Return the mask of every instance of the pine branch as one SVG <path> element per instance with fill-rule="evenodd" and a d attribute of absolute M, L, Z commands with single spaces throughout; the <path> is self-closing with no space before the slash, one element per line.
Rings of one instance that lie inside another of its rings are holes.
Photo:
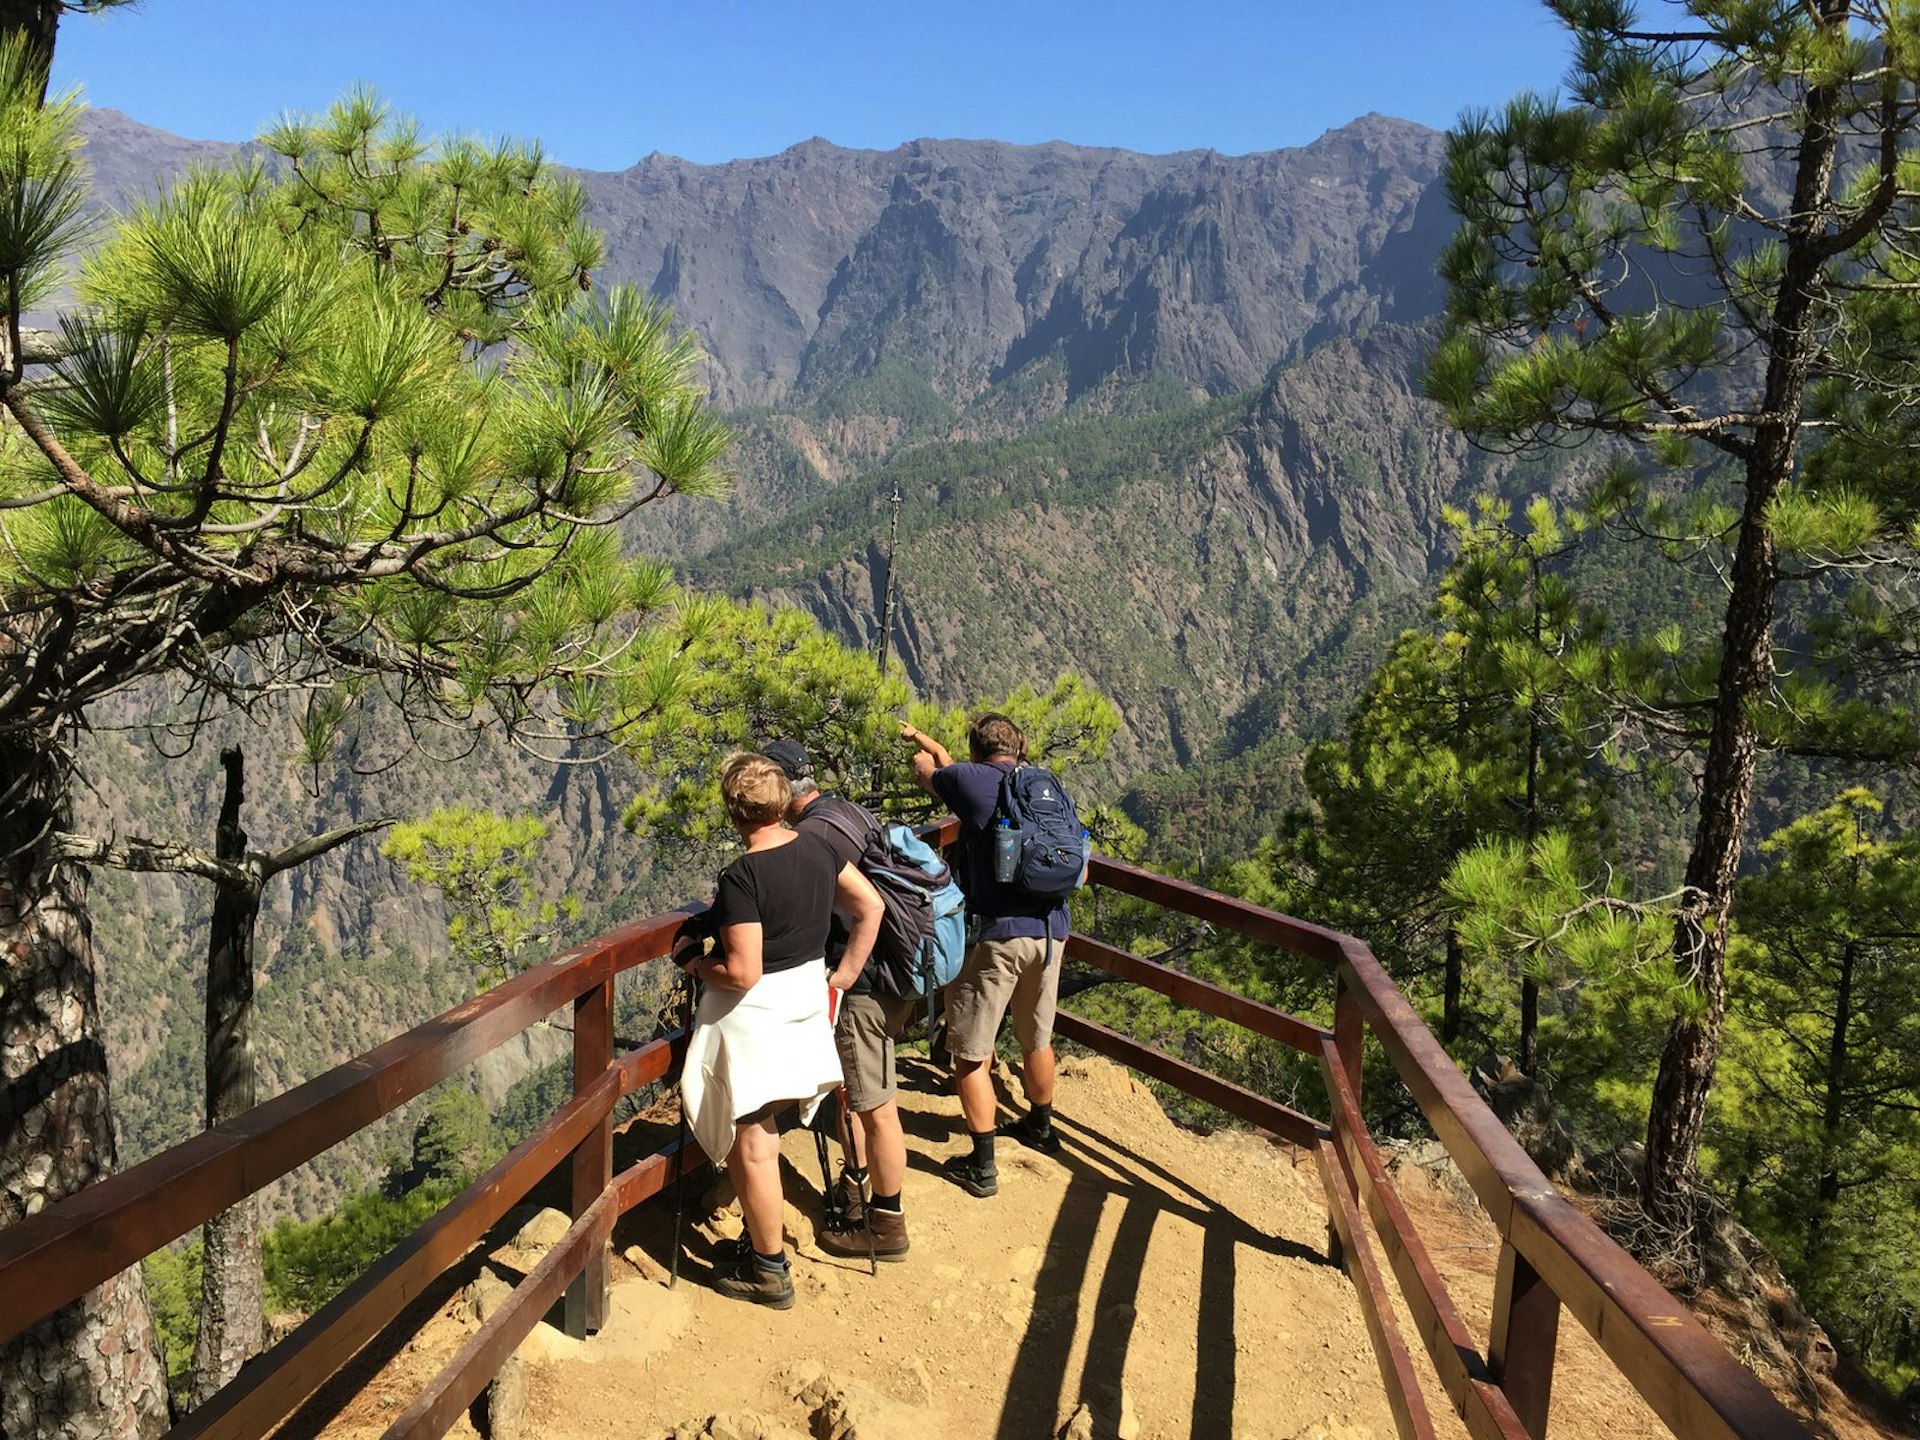
<path fill-rule="evenodd" d="M 249 890 L 256 882 L 249 867 L 221 860 L 213 854 L 190 845 L 132 837 L 120 842 L 66 832 L 54 832 L 48 841 L 55 858 L 108 866 L 132 872 L 191 874 L 231 889 Z"/>
<path fill-rule="evenodd" d="M 260 869 L 262 878 L 266 879 L 303 864 L 355 839 L 397 823 L 396 817 L 383 817 L 378 819 L 364 821 L 317 835 L 270 854 L 256 854 L 250 858 Z"/>

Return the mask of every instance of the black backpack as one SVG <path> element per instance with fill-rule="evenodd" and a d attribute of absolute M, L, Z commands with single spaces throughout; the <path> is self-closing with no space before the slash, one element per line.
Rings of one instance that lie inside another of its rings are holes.
<path fill-rule="evenodd" d="M 863 807 L 842 797 L 824 796 L 807 810 L 862 847 L 853 863 L 874 886 L 884 906 L 881 924 L 865 971 L 876 993 L 890 997 L 919 996 L 923 989 L 923 948 L 936 937 L 936 895 L 950 885 L 949 867 L 938 863 L 933 871 L 891 842 L 889 829 Z"/>
<path fill-rule="evenodd" d="M 1024 764 L 1005 774 L 1000 784 L 993 829 L 996 851 L 996 879 L 1014 886 L 1037 899 L 1061 900 L 1085 881 L 1090 857 L 1089 837 L 1070 796 L 1050 770 Z M 997 856 L 1010 851 L 1011 863 L 1003 865 Z"/>

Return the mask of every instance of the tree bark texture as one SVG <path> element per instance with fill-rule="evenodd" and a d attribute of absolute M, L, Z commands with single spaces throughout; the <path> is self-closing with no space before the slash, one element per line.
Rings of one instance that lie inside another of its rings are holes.
<path fill-rule="evenodd" d="M 115 1154 L 105 1049 L 81 870 L 48 862 L 39 836 L 55 819 L 66 779 L 56 760 L 0 746 L 0 1227 L 15 1223 L 112 1172 Z M 113 1440 L 160 1435 L 169 1420 L 165 1378 L 141 1272 L 134 1266 L 0 1347 L 0 1432 L 10 1440 Z"/>
<path fill-rule="evenodd" d="M 1828 1243 L 1826 1221 L 1841 1192 L 1838 1165 L 1839 1142 L 1845 1107 L 1850 1021 L 1854 1006 L 1853 989 L 1859 954 L 1858 942 L 1850 940 L 1843 945 L 1836 988 L 1833 1027 L 1830 1035 L 1823 1102 L 1820 1165 L 1815 1202 L 1807 1223 L 1805 1257 L 1808 1266 L 1816 1265 L 1822 1258 Z"/>
<path fill-rule="evenodd" d="M 263 1278 L 257 1196 L 250 1196 L 208 1221 L 203 1229 L 203 1260 L 199 1320 L 192 1362 L 189 1404 L 196 1408 L 236 1376 L 244 1363 L 264 1349 Z M 235 1118 L 254 1106 L 256 1089 L 251 1039 L 254 984 L 253 949 L 261 890 L 257 884 L 248 887 L 216 886 L 212 910 L 205 1011 L 206 1124 L 210 1127 Z M 244 757 L 238 746 L 222 752 L 225 786 L 216 839 L 216 857 L 239 868 L 248 864 L 248 838 L 239 818 L 244 799 Z"/>
<path fill-rule="evenodd" d="M 1642 1199 L 1648 1214 L 1677 1229 L 1689 1219 L 1700 1137 L 1719 1055 L 1726 998 L 1725 964 L 1730 917 L 1760 745 L 1752 713 L 1773 683 L 1772 628 L 1780 569 L 1777 541 L 1767 521 L 1768 508 L 1792 475 L 1807 382 L 1817 344 L 1811 317 L 1823 290 L 1822 269 L 1831 257 L 1823 226 L 1830 209 L 1839 96 L 1831 87 L 1814 86 L 1808 92 L 1780 283 L 1770 319 L 1767 372 L 1759 412 L 1768 419 L 1756 426 L 1745 462 L 1745 496 L 1729 586 L 1718 691 L 1700 784 L 1700 812 L 1684 880 L 1700 903 L 1683 911 L 1675 923 L 1673 963 L 1697 994 L 1699 1006 L 1671 1023 L 1656 1076 L 1648 1123 Z M 1822 25 L 1845 25 L 1845 5 L 1821 0 Z"/>
<path fill-rule="evenodd" d="M 1443 979 L 1443 1009 L 1441 1037 L 1443 1044 L 1450 1044 L 1459 1037 L 1462 1025 L 1462 998 L 1464 967 L 1464 952 L 1456 928 L 1450 925 L 1446 931 L 1445 965 Z"/>
<path fill-rule="evenodd" d="M 0 0 L 0 39 L 22 37 L 33 55 L 41 77 L 41 99 L 43 103 L 55 47 L 59 21 L 66 7 L 60 0 Z"/>

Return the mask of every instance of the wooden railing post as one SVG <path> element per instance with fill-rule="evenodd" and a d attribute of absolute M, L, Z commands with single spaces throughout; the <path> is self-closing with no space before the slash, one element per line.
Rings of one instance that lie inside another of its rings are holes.
<path fill-rule="evenodd" d="M 1336 971 L 1336 995 L 1333 1032 L 1333 1042 L 1339 1068 L 1351 1090 L 1355 1105 L 1354 1121 L 1361 1123 L 1362 1068 L 1364 1048 L 1365 1020 L 1356 994 L 1350 986 L 1344 971 Z M 1330 1260 L 1336 1265 L 1345 1266 L 1345 1247 L 1338 1228 L 1330 1214 L 1327 1229 L 1327 1247 Z M 1329 1094 L 1330 1116 L 1337 1135 L 1341 1125 L 1340 1108 Z"/>
<path fill-rule="evenodd" d="M 573 1085 L 576 1096 L 591 1086 L 613 1063 L 613 982 L 610 978 L 579 996 L 574 1003 Z M 598 1331 L 605 1323 L 610 1279 L 609 1248 L 604 1241 L 595 1244 L 581 1273 L 574 1278 L 566 1292 L 564 1318 L 566 1332 L 576 1340 Z M 572 1154 L 570 1214 L 576 1220 L 585 1214 L 612 1182 L 612 1119 L 611 1110 L 581 1141 Z"/>
<path fill-rule="evenodd" d="M 1358 996 L 1349 983 L 1343 970 L 1336 975 L 1336 997 L 1334 1027 L 1334 1043 L 1357 1107 L 1363 1097 L 1362 1077 L 1365 1021 Z"/>
<path fill-rule="evenodd" d="M 1488 1359 L 1488 1370 L 1507 1396 L 1517 1417 L 1535 1440 L 1545 1440 L 1561 1307 L 1559 1297 L 1509 1241 L 1502 1245 L 1498 1267 Z"/>

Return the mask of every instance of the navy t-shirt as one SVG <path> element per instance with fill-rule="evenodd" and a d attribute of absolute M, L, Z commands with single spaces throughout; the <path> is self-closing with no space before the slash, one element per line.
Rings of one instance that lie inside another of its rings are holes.
<path fill-rule="evenodd" d="M 930 778 L 934 792 L 960 821 L 958 880 L 968 899 L 968 910 L 984 921 L 978 939 L 993 940 L 1020 937 L 1066 939 L 1069 925 L 1067 903 L 1034 898 L 1018 888 L 993 879 L 993 827 L 1001 781 L 1014 767 L 1013 762 L 981 762 L 965 761 L 935 770 Z"/>
<path fill-rule="evenodd" d="M 864 833 L 877 825 L 875 818 L 863 807 L 842 797 L 823 793 L 811 802 L 792 825 L 796 832 L 813 836 L 832 852 L 836 861 L 836 876 L 840 866 L 857 863 L 864 848 Z M 837 824 L 826 816 L 830 810 L 843 819 Z M 862 839 L 853 838 L 854 833 L 861 833 Z"/>

